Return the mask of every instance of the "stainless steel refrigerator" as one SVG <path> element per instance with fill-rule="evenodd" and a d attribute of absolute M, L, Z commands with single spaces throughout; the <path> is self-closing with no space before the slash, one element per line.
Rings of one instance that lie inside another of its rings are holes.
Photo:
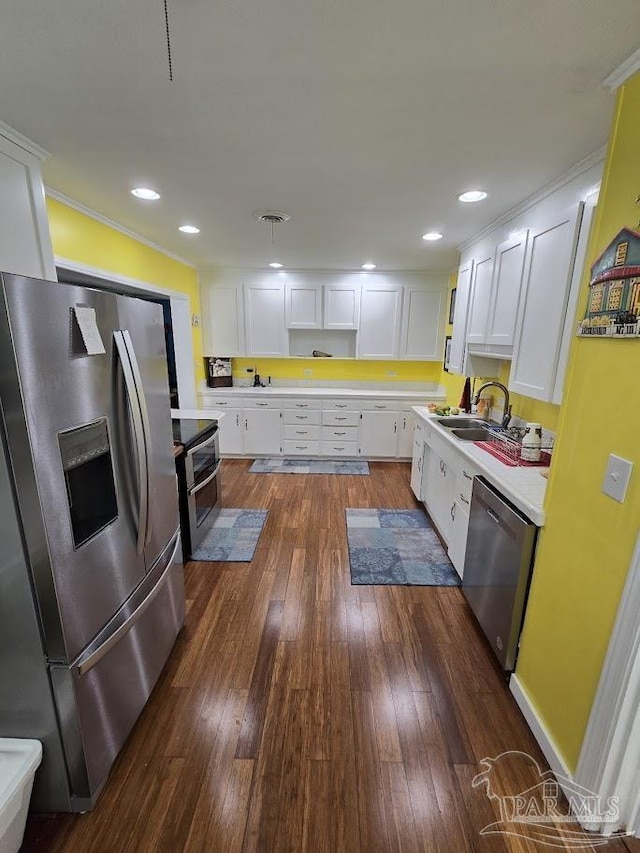
<path fill-rule="evenodd" d="M 36 809 L 84 811 L 93 806 L 114 761 L 153 689 L 184 621 L 185 603 L 163 316 L 160 305 L 91 288 L 0 274 L 0 412 L 0 736 L 36 737 L 44 743 L 43 763 L 37 775 L 32 804 Z"/>

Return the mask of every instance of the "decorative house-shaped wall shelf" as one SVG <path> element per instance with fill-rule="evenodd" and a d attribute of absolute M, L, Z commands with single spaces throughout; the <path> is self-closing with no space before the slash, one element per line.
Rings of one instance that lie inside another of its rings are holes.
<path fill-rule="evenodd" d="M 640 233 L 624 227 L 592 266 L 587 310 L 585 317 L 578 326 L 579 336 L 634 337 L 640 336 Z"/>

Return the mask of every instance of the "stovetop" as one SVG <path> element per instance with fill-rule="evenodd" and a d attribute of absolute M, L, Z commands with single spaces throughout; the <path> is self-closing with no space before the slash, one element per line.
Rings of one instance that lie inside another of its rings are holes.
<path fill-rule="evenodd" d="M 194 444 L 198 443 L 203 439 L 217 430 L 218 426 L 218 421 L 214 419 L 186 419 L 172 419 L 173 438 L 174 442 L 182 444 L 187 449 Z"/>

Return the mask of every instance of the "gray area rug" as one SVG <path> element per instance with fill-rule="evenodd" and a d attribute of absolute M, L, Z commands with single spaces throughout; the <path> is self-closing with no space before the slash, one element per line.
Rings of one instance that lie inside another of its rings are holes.
<path fill-rule="evenodd" d="M 250 468 L 249 473 L 329 474 L 344 475 L 370 475 L 368 462 L 361 460 L 333 460 L 294 458 L 276 458 L 257 459 Z"/>
<path fill-rule="evenodd" d="M 345 509 L 352 585 L 399 585 L 460 586 L 460 579 L 444 550 L 439 539 L 423 510 L 363 509 Z"/>
<path fill-rule="evenodd" d="M 199 561 L 250 562 L 253 557 L 268 514 L 268 510 L 222 509 L 210 530 L 201 544 L 193 553 L 191 559 Z"/>

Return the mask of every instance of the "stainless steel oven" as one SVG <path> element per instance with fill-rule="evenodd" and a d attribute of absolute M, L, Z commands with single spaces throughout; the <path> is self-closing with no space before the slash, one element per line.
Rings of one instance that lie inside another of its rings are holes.
<path fill-rule="evenodd" d="M 209 422 L 203 427 L 201 422 L 194 421 L 185 426 L 185 421 L 180 421 L 182 442 L 184 446 L 184 453 L 178 464 L 178 469 L 185 558 L 191 555 L 201 543 L 219 511 L 221 494 L 220 483 L 220 464 L 219 439 L 217 422 Z M 196 434 L 185 439 L 186 431 Z M 177 435 L 174 421 L 174 437 Z"/>

